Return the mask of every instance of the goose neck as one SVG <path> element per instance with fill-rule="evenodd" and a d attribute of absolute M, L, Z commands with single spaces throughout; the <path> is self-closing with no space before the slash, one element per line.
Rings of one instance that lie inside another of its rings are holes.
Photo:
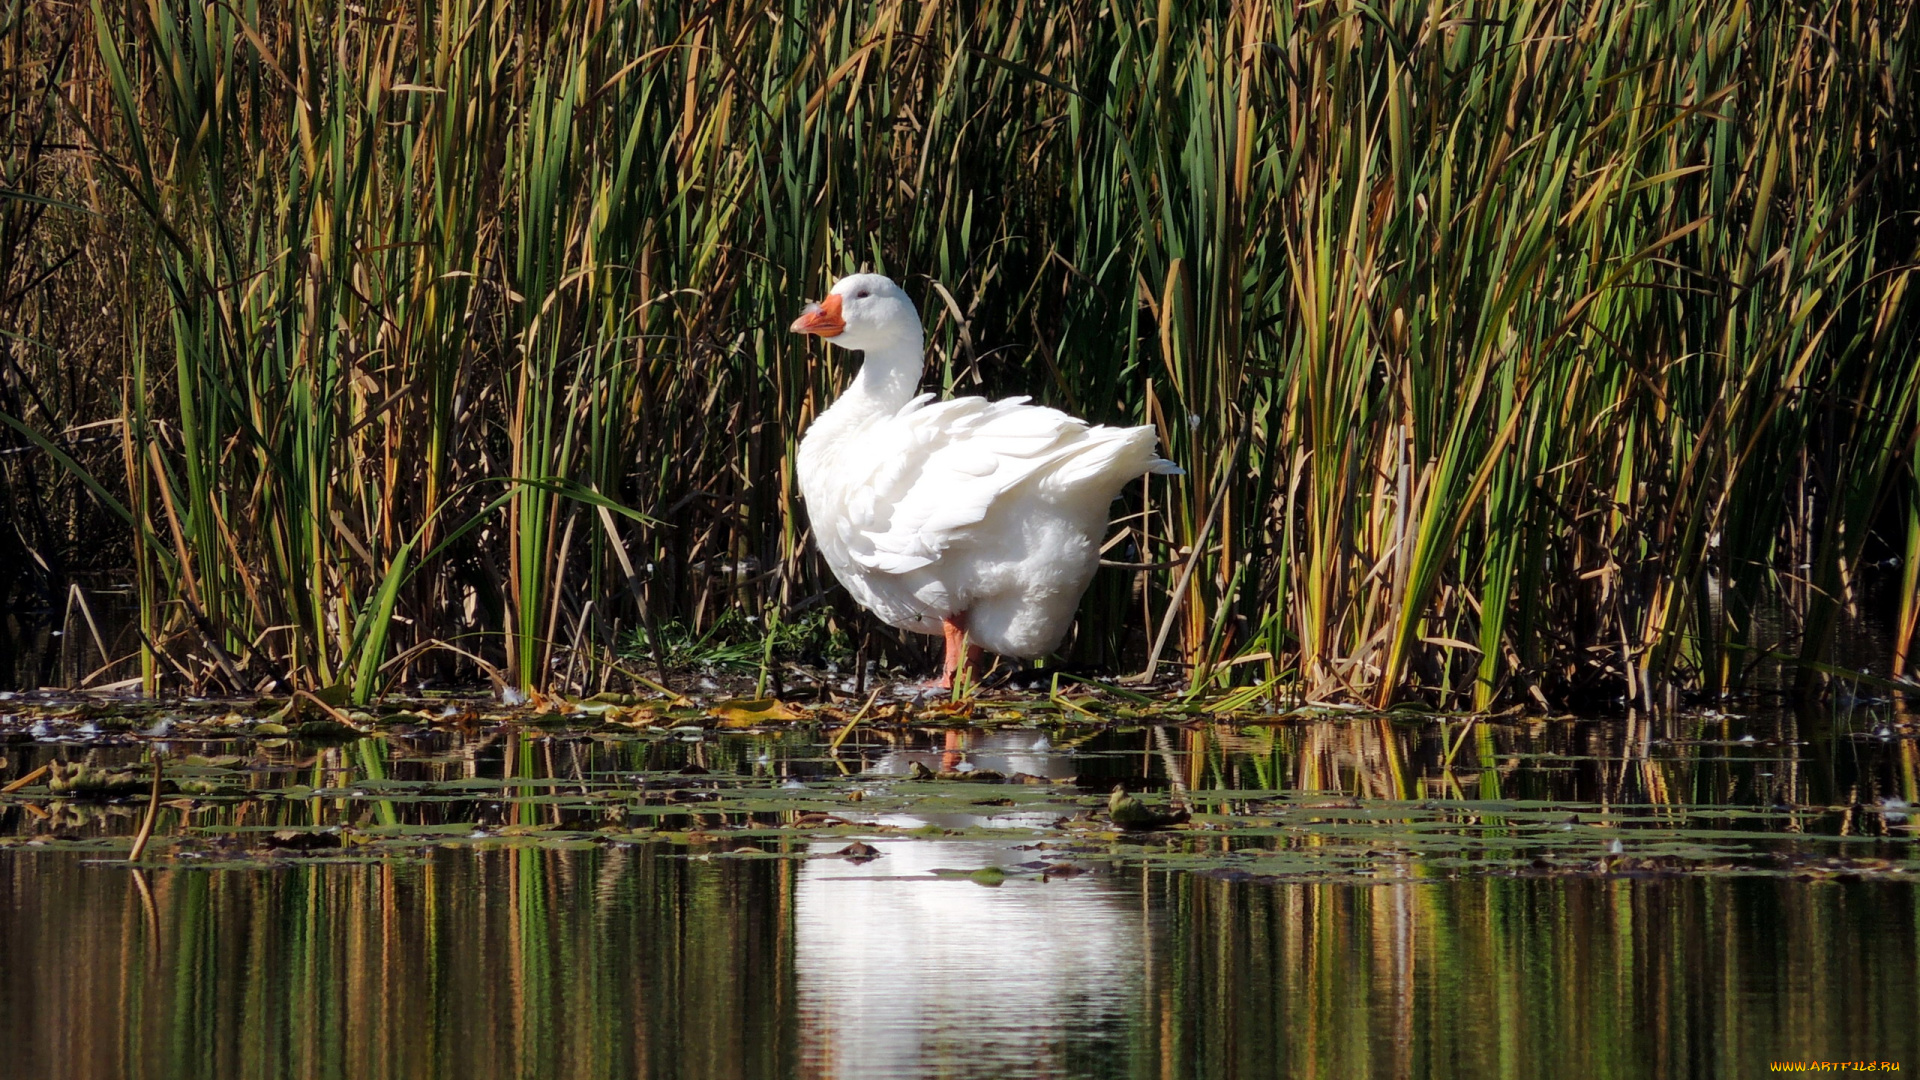
<path fill-rule="evenodd" d="M 865 350 L 863 362 L 847 393 L 867 398 L 877 407 L 897 408 L 910 400 L 917 390 L 922 373 L 924 360 L 923 340 L 916 334 Z"/>

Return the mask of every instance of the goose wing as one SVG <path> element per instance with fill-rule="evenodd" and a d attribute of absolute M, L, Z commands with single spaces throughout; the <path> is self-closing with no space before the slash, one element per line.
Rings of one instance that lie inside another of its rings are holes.
<path fill-rule="evenodd" d="M 869 570 L 902 575 L 931 565 L 949 550 L 966 547 L 996 504 L 1074 451 L 1089 425 L 1055 409 L 1031 405 L 1024 396 L 993 402 L 975 396 L 930 404 L 933 395 L 923 395 L 874 427 L 863 444 L 875 454 L 847 501 L 848 512 L 838 524 L 846 550 L 855 561 Z"/>

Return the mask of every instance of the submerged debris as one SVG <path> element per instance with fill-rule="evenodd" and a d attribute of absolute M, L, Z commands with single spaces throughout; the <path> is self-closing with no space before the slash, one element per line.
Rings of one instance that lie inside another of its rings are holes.
<path fill-rule="evenodd" d="M 1112 823 L 1122 831 L 1136 832 L 1160 830 L 1188 822 L 1191 815 L 1186 809 L 1178 809 L 1168 812 L 1156 811 L 1138 799 L 1127 794 L 1124 786 L 1116 785 L 1112 790 L 1108 802 L 1108 815 Z"/>
<path fill-rule="evenodd" d="M 299 852 L 342 848 L 343 840 L 338 830 L 306 830 L 285 829 L 272 832 L 264 841 L 265 846 L 271 849 Z"/>
<path fill-rule="evenodd" d="M 150 777 L 137 770 L 105 768 L 82 762 L 68 764 L 57 760 L 49 763 L 49 788 L 54 794 L 101 799 L 122 797 L 144 792 L 149 785 Z"/>

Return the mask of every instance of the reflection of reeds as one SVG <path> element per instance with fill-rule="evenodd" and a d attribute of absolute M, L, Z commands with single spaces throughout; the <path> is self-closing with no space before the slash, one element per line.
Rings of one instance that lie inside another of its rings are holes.
<path fill-rule="evenodd" d="M 1149 881 L 1155 903 L 1177 914 L 1146 958 L 1154 1022 L 1142 1025 L 1143 1053 L 1172 1053 L 1192 1076 L 1638 1076 L 1694 1073 L 1709 1059 L 1715 1071 L 1761 1070 L 1786 1047 L 1815 1049 L 1841 1039 L 1880 1045 L 1911 1046 L 1911 1013 L 1884 993 L 1887 986 L 1909 987 L 1917 949 L 1910 904 L 1902 892 L 1848 893 L 1785 881 L 1669 880 L 1503 880 L 1366 886 L 1295 884 L 1259 888 L 1171 873 Z"/>
<path fill-rule="evenodd" d="M 761 1022 L 793 1002 L 792 913 L 785 867 L 698 863 L 611 850 L 600 852 L 507 852 L 402 865 L 371 864 L 293 867 L 270 873 L 159 872 L 150 880 L 90 873 L 74 859 L 42 861 L 30 880 L 61 904 L 17 910 L 0 931 L 14 976 L 34 983 L 35 1004 L 0 1021 L 9 1038 L 10 1068 L 34 1075 L 463 1076 L 763 1076 L 795 1074 L 798 1034 L 765 1026 L 742 1038 L 747 1017 Z"/>
<path fill-rule="evenodd" d="M 836 1064 L 818 1013 L 882 993 L 927 951 L 871 953 L 859 980 L 817 981 L 809 1017 L 798 935 L 793 862 L 679 859 L 644 848 L 436 855 L 423 862 L 290 866 L 269 874 L 176 869 L 145 876 L 101 872 L 77 852 L 10 858 L 3 886 L 17 902 L 0 926 L 11 996 L 0 1020 L 12 1070 L 22 1075 L 752 1077 L 825 1074 Z M 1016 1012 L 1017 1037 L 1045 1038 L 1045 1053 L 1085 1052 L 1103 1075 L 1280 1076 L 1693 1075 L 1705 1059 L 1735 1074 L 1788 1048 L 1812 1058 L 1837 1041 L 1895 1060 L 1914 1044 L 1911 990 L 1920 943 L 1907 886 L 1700 878 L 1507 878 L 1254 886 L 1195 874 L 1151 872 L 989 893 L 960 882 L 899 882 L 899 888 L 1005 906 L 1104 896 L 1041 932 L 1096 941 L 1123 934 L 1128 967 L 1086 995 L 1038 994 L 1044 1008 Z M 1085 987 L 1089 971 L 1042 967 L 1018 954 L 989 958 L 957 980 L 948 966 L 908 972 L 913 982 L 949 981 L 995 1006 L 994 977 Z M 919 1071 L 967 1071 L 972 1046 L 946 1044 Z M 922 1031 L 908 1025 L 862 1032 L 868 1042 L 918 1049 Z M 827 909 L 828 945 L 863 933 Z M 978 943 L 977 924 L 956 918 L 939 932 Z M 1005 1033 L 944 1029 L 948 1039 Z"/>
<path fill-rule="evenodd" d="M 726 607 L 759 616 L 817 602 L 828 581 L 808 551 L 788 464 L 795 439 L 841 378 L 778 328 L 833 275 L 868 263 L 905 279 L 927 315 L 939 389 L 1024 390 L 1097 419 L 1157 423 L 1186 480 L 1139 496 L 1125 561 L 1152 566 L 1136 599 L 1118 574 L 1095 587 L 1077 651 L 1113 657 L 1142 613 L 1197 682 L 1287 678 L 1307 696 L 1545 697 L 1600 686 L 1651 702 L 1676 681 L 1712 689 L 1738 681 L 1764 605 L 1784 593 L 1792 647 L 1818 658 L 1856 603 L 1875 530 L 1920 554 L 1913 454 L 1920 384 L 1910 280 L 1915 36 L 1907 4 L 1850 0 L 1814 12 L 1730 3 L 1498 3 L 1464 20 L 1408 0 L 1367 7 L 1062 3 L 1031 17 L 894 3 L 771 19 L 762 6 L 430 0 L 374 18 L 329 0 L 255 6 L 169 0 L 144 6 L 24 4 L 0 84 L 33 136 L 0 149 L 0 342 L 8 506 L 49 568 L 0 552 L 8 573 L 53 578 L 111 521 L 137 583 L 145 683 L 351 685 L 363 699 L 397 677 L 460 670 L 443 641 L 487 657 L 522 687 L 598 685 L 624 632 L 667 616 L 705 627 Z"/>
<path fill-rule="evenodd" d="M 1842 773 L 1821 760 L 1827 753 L 1802 727 L 1833 723 L 1824 716 L 1806 722 L 1784 713 L 1735 725 L 1725 717 L 1674 719 L 1662 725 L 1634 713 L 1627 720 L 1546 725 L 1368 719 L 1319 720 L 1248 729 L 1183 729 L 1181 753 L 1165 755 L 1159 771 L 1176 790 L 1209 805 L 1219 805 L 1218 792 L 1272 790 L 1384 800 L 1455 800 L 1468 815 L 1475 800 L 1529 800 L 1592 805 L 1679 822 L 1691 807 L 1787 807 L 1876 806 L 1882 798 L 1914 802 L 1917 754 L 1910 740 L 1890 739 Z M 1886 824 L 1874 815 L 1859 831 L 1888 832 Z M 1797 821 L 1781 820 L 1779 828 L 1799 832 Z"/>

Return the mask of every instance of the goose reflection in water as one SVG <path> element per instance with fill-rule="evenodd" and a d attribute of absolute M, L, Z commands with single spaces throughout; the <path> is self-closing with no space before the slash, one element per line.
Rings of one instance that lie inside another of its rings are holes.
<path fill-rule="evenodd" d="M 1054 780 L 1066 780 L 1076 775 L 1077 765 L 1069 753 L 1054 746 L 1048 733 L 1024 730 L 990 732 L 950 730 L 935 735 L 938 747 L 916 748 L 907 743 L 890 749 L 868 763 L 861 773 L 865 777 L 905 776 L 916 762 L 936 772 L 977 769 L 996 771 L 1007 777 L 1023 774 Z"/>
<path fill-rule="evenodd" d="M 1007 841 L 875 841 L 883 855 L 862 865 L 831 858 L 809 861 L 801 871 L 796 892 L 796 958 L 804 1072 L 823 1077 L 1081 1075 L 1127 1056 L 1126 1019 L 1139 1013 L 1144 916 L 1117 882 L 1085 876 L 1047 881 L 1017 873 L 995 888 L 965 878 L 936 878 L 935 870 L 974 870 L 989 866 L 1018 867 L 1042 854 Z M 818 851 L 833 851 L 839 842 L 816 845 Z"/>
<path fill-rule="evenodd" d="M 883 854 L 865 863 L 820 858 L 803 864 L 796 889 L 796 962 L 805 1073 L 822 1077 L 1078 1075 L 1126 1058 L 1125 1021 L 1140 1012 L 1144 925 L 1135 889 L 1095 874 L 1049 881 L 1021 867 L 1048 856 L 1023 835 L 1003 840 L 871 840 Z M 895 748 L 868 762 L 863 777 L 905 776 L 915 762 L 937 772 L 971 768 L 1061 780 L 1074 774 L 1073 762 L 1041 732 L 947 733 L 928 748 Z M 984 815 L 877 815 L 877 824 L 969 828 L 990 823 Z M 964 876 L 936 877 L 936 870 L 970 872 L 991 866 L 1012 871 L 1002 884 L 990 888 Z M 816 843 L 815 853 L 832 853 L 846 842 Z M 1003 814 L 994 824 L 1039 825 Z"/>
<path fill-rule="evenodd" d="M 868 763 L 861 774 L 864 779 L 906 778 L 915 764 L 937 773 L 992 771 L 1004 777 L 1031 776 L 1054 781 L 1070 780 L 1077 772 L 1072 757 L 1054 747 L 1047 733 L 1028 731 L 982 732 L 948 731 L 935 735 L 936 747 L 915 748 L 908 742 L 887 751 Z M 931 825 L 954 829 L 987 827 L 1010 828 L 1045 828 L 1057 823 L 1058 812 L 1000 814 L 992 817 L 950 813 L 900 813 L 864 815 L 856 811 L 844 811 L 839 815 L 849 820 L 903 828 Z"/>

